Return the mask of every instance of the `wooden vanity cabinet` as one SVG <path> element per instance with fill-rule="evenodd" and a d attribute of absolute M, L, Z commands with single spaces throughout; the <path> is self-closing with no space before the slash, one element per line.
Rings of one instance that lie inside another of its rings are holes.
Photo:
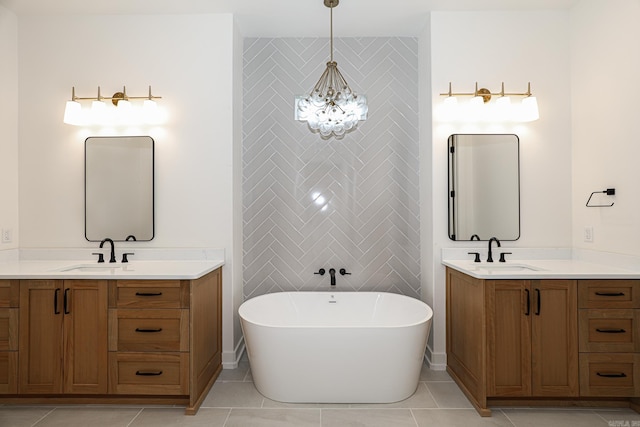
<path fill-rule="evenodd" d="M 195 414 L 222 369 L 222 274 L 220 267 L 196 280 L 0 280 L 0 403 L 141 403 L 186 405 L 186 414 Z"/>
<path fill-rule="evenodd" d="M 490 416 L 488 404 L 561 405 L 586 405 L 629 406 L 638 411 L 640 405 L 640 280 L 487 280 L 475 278 L 447 267 L 447 369 L 481 415 Z"/>
<path fill-rule="evenodd" d="M 103 394 L 107 392 L 107 282 L 102 280 L 20 280 L 19 382 L 18 387 L 18 394 Z"/>
<path fill-rule="evenodd" d="M 0 280 L 0 394 L 13 394 L 17 392 L 18 374 L 18 340 L 19 302 L 19 280 Z"/>
<path fill-rule="evenodd" d="M 488 401 L 509 398 L 527 398 L 532 399 L 579 396 L 577 318 L 577 282 L 572 280 L 489 280 L 477 279 L 447 267 L 447 346 L 448 370 L 482 416 L 489 416 Z"/>
<path fill-rule="evenodd" d="M 131 395 L 184 396 L 187 415 L 195 413 L 221 370 L 222 353 L 221 330 L 221 268 L 201 278 L 194 280 L 120 280 L 109 282 L 109 393 L 117 395 Z"/>
<path fill-rule="evenodd" d="M 582 396 L 597 397 L 640 397 L 640 280 L 582 280 L 579 284 L 579 295 L 580 377 L 580 392 Z"/>
<path fill-rule="evenodd" d="M 487 336 L 487 397 L 509 396 L 564 397 L 579 396 L 578 358 L 576 282 L 571 280 L 488 280 L 485 284 Z"/>

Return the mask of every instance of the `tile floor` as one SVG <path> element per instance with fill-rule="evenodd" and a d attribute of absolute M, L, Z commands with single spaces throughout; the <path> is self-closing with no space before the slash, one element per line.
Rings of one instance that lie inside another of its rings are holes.
<path fill-rule="evenodd" d="M 212 427 L 307 427 L 425 427 L 462 426 L 531 427 L 535 426 L 554 427 L 589 427 L 593 426 L 630 427 L 640 427 L 640 415 L 628 409 L 550 409 L 508 408 L 494 409 L 492 418 L 480 418 L 446 372 L 429 370 L 425 365 L 421 374 L 421 380 L 415 394 L 404 401 L 391 404 L 333 404 L 287 404 L 273 401 L 262 396 L 254 387 L 248 363 L 243 360 L 236 370 L 223 370 L 196 416 L 185 416 L 183 408 L 163 406 L 141 407 L 130 406 L 108 407 L 98 405 L 70 406 L 32 406 L 10 405 L 0 406 L 0 427 L 85 427 L 172 427 L 176 426 L 195 427 L 203 426 Z"/>

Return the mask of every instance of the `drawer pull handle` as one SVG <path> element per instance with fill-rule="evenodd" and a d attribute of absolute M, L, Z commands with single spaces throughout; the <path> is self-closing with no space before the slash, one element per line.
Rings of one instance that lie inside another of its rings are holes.
<path fill-rule="evenodd" d="M 161 296 L 162 294 L 162 292 L 136 292 L 136 296 Z"/>
<path fill-rule="evenodd" d="M 616 297 L 626 295 L 622 292 L 595 292 L 595 295 L 600 296 Z"/>
<path fill-rule="evenodd" d="M 70 314 L 68 304 L 68 293 L 70 290 L 70 288 L 66 288 L 64 291 L 63 296 L 63 310 L 64 314 Z"/>
<path fill-rule="evenodd" d="M 58 295 L 60 291 L 60 290 L 58 287 L 54 292 L 54 313 L 55 315 L 60 314 L 60 312 L 58 308 Z"/>
<path fill-rule="evenodd" d="M 136 371 L 136 375 L 139 376 L 158 376 L 162 375 L 163 371 Z"/>
<path fill-rule="evenodd" d="M 146 333 L 150 333 L 161 332 L 162 330 L 162 328 L 136 328 L 135 331 L 137 332 Z"/>
<path fill-rule="evenodd" d="M 624 329 L 604 329 L 596 328 L 596 331 L 602 333 L 624 333 L 627 331 Z"/>
<path fill-rule="evenodd" d="M 624 373 L 603 373 L 597 372 L 597 375 L 601 377 L 612 378 L 622 378 L 626 377 L 626 374 Z"/>

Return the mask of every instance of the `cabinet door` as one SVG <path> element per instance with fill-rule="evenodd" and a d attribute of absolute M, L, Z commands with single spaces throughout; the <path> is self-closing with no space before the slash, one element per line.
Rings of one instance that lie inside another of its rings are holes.
<path fill-rule="evenodd" d="M 487 349 L 488 353 L 487 386 L 489 396 L 529 396 L 531 392 L 531 297 L 528 281 L 518 280 L 501 280 L 499 281 L 487 281 L 486 288 L 487 320 Z"/>
<path fill-rule="evenodd" d="M 579 392 L 577 306 L 577 285 L 575 280 L 537 280 L 531 282 L 532 302 L 532 396 L 577 396 Z"/>
<path fill-rule="evenodd" d="M 17 370 L 18 365 L 17 361 L 18 351 L 18 328 L 19 308 L 1 308 L 0 302 L 0 394 L 13 394 L 17 393 L 17 379 L 18 375 Z"/>
<path fill-rule="evenodd" d="M 62 392 L 62 367 L 63 351 L 62 342 L 63 325 L 62 302 L 62 280 L 22 280 L 20 284 L 19 354 L 19 377 L 18 392 L 26 394 L 40 393 L 55 394 Z"/>
<path fill-rule="evenodd" d="M 107 281 L 93 280 L 65 280 L 63 289 L 64 335 L 64 393 L 86 393 L 106 394 L 108 385 L 107 336 Z"/>

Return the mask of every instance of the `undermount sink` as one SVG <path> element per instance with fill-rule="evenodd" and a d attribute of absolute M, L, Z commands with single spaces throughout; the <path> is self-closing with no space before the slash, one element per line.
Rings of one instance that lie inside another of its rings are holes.
<path fill-rule="evenodd" d="M 507 272 L 530 271 L 540 271 L 541 269 L 536 267 L 524 264 L 498 264 L 494 265 L 482 265 L 474 267 L 474 270 L 478 271 L 495 272 Z"/>
<path fill-rule="evenodd" d="M 122 270 L 124 266 L 118 265 L 108 265 L 86 264 L 81 264 L 67 267 L 57 270 L 61 272 L 83 272 L 98 273 L 103 272 L 108 273 L 112 273 L 118 270 Z"/>

